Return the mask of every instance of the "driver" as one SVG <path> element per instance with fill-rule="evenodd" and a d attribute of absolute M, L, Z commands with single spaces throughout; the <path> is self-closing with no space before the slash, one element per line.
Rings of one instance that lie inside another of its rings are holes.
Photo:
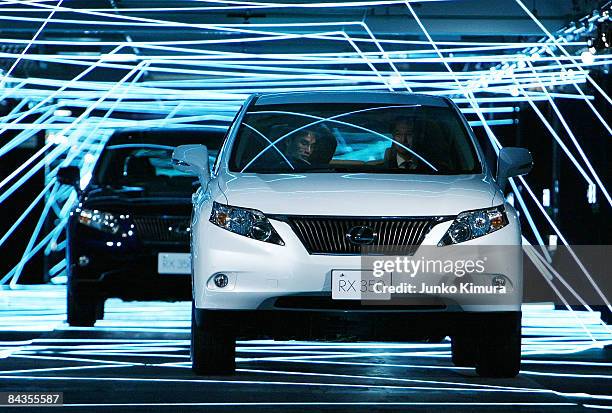
<path fill-rule="evenodd" d="M 311 158 L 316 147 L 318 141 L 320 137 L 319 134 L 311 130 L 303 130 L 288 138 L 287 149 L 286 156 L 294 167 L 308 166 L 312 165 Z"/>

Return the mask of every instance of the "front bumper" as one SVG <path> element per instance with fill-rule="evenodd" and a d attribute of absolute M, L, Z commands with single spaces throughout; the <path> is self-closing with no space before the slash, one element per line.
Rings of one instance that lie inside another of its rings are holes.
<path fill-rule="evenodd" d="M 115 297 L 130 300 L 189 300 L 191 296 L 191 274 L 158 274 L 158 253 L 163 252 L 189 253 L 189 244 L 175 244 L 143 245 L 137 242 L 125 243 L 120 247 L 116 245 L 107 245 L 109 238 L 85 228 L 78 228 L 79 232 L 73 232 L 69 238 L 69 265 L 68 280 L 69 288 L 76 294 L 85 296 L 109 298 Z M 87 265 L 81 265 L 79 257 L 87 257 L 88 261 Z"/>
<path fill-rule="evenodd" d="M 307 294 L 330 294 L 332 286 L 332 270 L 358 270 L 362 268 L 362 257 L 358 255 L 311 255 L 287 223 L 271 219 L 272 224 L 286 244 L 282 246 L 258 241 L 229 232 L 210 223 L 208 219 L 209 211 L 202 211 L 193 236 L 194 299 L 196 308 L 214 310 L 251 310 L 262 309 L 262 305 L 280 297 Z M 498 271 L 508 279 L 517 293 L 511 303 L 506 301 L 499 305 L 457 304 L 449 297 L 434 297 L 444 301 L 445 311 L 476 311 L 480 312 L 503 311 L 520 311 L 522 295 L 522 257 L 520 253 L 513 253 L 505 259 L 505 265 Z M 486 236 L 464 243 L 466 245 L 481 245 L 520 246 L 520 226 L 514 214 L 508 214 L 509 224 L 500 230 Z M 452 222 L 448 221 L 434 226 L 421 245 L 434 249 Z M 219 273 L 227 274 L 229 281 L 228 287 L 220 289 L 215 287 L 212 278 Z M 437 282 L 444 281 L 442 275 Z"/>

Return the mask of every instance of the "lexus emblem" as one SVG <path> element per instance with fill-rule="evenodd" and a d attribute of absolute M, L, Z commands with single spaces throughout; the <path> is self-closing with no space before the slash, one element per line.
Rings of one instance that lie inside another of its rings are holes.
<path fill-rule="evenodd" d="M 377 239 L 378 235 L 372 227 L 366 226 L 355 226 L 350 228 L 346 235 L 346 237 L 350 243 L 357 245 L 369 245 L 374 243 Z"/>

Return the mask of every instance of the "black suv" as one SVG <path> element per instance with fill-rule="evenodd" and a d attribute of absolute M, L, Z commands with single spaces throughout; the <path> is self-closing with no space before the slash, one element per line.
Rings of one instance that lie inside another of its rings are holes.
<path fill-rule="evenodd" d="M 223 132 L 207 129 L 160 129 L 119 131 L 111 136 L 104 148 L 94 168 L 90 182 L 82 192 L 79 188 L 80 172 L 77 167 L 71 166 L 59 169 L 58 179 L 61 183 L 75 186 L 79 192 L 78 204 L 72 211 L 68 226 L 67 243 L 68 274 L 67 293 L 67 322 L 74 326 L 93 326 L 96 320 L 103 318 L 105 298 L 117 297 L 127 300 L 191 300 L 191 268 L 189 251 L 190 233 L 191 197 L 198 182 L 196 177 L 177 171 L 170 162 L 175 146 L 187 144 L 206 144 L 211 158 L 215 158 L 224 136 Z"/>

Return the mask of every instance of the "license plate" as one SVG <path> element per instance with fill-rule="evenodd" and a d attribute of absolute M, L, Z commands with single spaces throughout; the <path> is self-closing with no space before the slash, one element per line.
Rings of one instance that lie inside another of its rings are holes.
<path fill-rule="evenodd" d="M 158 274 L 191 274 L 191 257 L 189 253 L 158 253 Z"/>
<path fill-rule="evenodd" d="M 374 283 L 388 284 L 388 279 L 378 279 L 374 277 L 372 270 L 332 270 L 332 300 L 388 300 L 391 295 L 384 293 L 376 293 L 374 287 Z"/>
<path fill-rule="evenodd" d="M 340 270 L 332 270 L 332 300 L 357 300 L 361 299 L 361 271 L 350 270 L 346 271 Z"/>

